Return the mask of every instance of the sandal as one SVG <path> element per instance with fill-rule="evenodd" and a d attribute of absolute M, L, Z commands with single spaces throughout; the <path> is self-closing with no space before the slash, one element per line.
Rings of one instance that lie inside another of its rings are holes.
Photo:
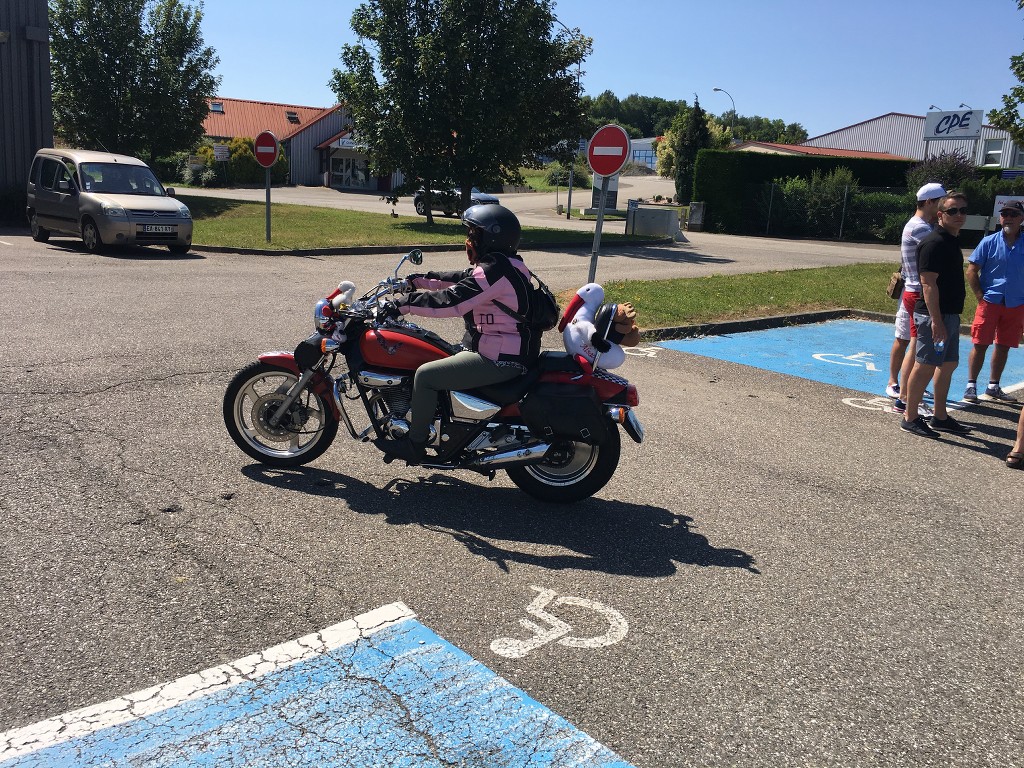
<path fill-rule="evenodd" d="M 1010 452 L 1006 458 L 1006 463 L 1007 467 L 1013 469 L 1024 470 L 1024 454 L 1015 452 Z"/>

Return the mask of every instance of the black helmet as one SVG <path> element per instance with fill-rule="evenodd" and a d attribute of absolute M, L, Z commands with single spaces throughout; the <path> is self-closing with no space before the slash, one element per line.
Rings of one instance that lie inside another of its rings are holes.
<path fill-rule="evenodd" d="M 521 226 L 515 214 L 503 206 L 497 204 L 474 205 L 464 212 L 462 218 L 464 225 L 478 231 L 478 247 L 482 252 L 499 251 L 509 255 L 516 253 L 521 237 Z"/>

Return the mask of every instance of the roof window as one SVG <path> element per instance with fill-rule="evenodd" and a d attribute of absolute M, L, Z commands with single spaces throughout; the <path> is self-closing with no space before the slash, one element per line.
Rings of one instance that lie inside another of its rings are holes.
<path fill-rule="evenodd" d="M 290 111 L 286 111 L 286 116 L 289 123 L 295 124 L 299 124 L 300 122 L 297 112 L 288 110 Z"/>
<path fill-rule="evenodd" d="M 216 113 L 224 113 L 224 107 L 223 102 L 213 101 L 210 106 L 210 111 Z"/>

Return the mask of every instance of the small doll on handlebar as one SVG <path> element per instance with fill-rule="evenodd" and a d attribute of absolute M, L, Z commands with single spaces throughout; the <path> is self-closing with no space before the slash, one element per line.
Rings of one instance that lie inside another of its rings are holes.
<path fill-rule="evenodd" d="M 540 348 L 539 333 L 534 334 L 528 326 L 518 323 L 501 305 L 521 315 L 528 313 L 530 272 L 517 252 L 522 228 L 515 214 L 499 204 L 473 206 L 465 211 L 461 220 L 468 230 L 466 249 L 470 267 L 462 271 L 434 272 L 407 277 L 412 291 L 385 305 L 384 316 L 411 314 L 428 317 L 463 317 L 466 329 L 463 345 L 466 350 L 447 358 L 426 363 L 418 368 L 414 377 L 411 424 L 408 437 L 398 441 L 384 440 L 378 444 L 390 456 L 418 465 L 423 459 L 440 392 L 455 389 L 468 389 L 503 382 L 523 374 L 536 359 Z"/>

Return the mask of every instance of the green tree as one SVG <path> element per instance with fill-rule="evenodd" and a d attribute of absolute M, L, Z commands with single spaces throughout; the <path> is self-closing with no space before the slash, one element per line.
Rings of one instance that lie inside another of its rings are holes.
<path fill-rule="evenodd" d="M 205 47 L 201 33 L 202 3 L 194 7 L 177 0 L 50 0 L 51 62 L 55 134 L 72 146 L 132 154 L 152 162 L 158 153 L 163 156 L 194 148 L 203 134 L 202 124 L 208 112 L 207 100 L 215 95 L 220 79 L 212 74 L 219 61 L 212 48 Z"/>
<path fill-rule="evenodd" d="M 1019 145 L 1024 144 L 1024 120 L 1021 115 L 1021 107 L 1024 102 L 1024 54 L 1010 57 L 1010 70 L 1019 84 L 1011 88 L 1010 93 L 1002 97 L 1003 108 L 991 110 L 987 116 L 989 123 L 1008 132 L 1013 142 Z M 1018 8 L 1024 10 L 1024 0 L 1018 0 Z"/>
<path fill-rule="evenodd" d="M 580 97 L 577 68 L 591 51 L 591 41 L 576 30 L 552 32 L 554 21 L 551 0 L 367 0 L 354 11 L 350 24 L 359 41 L 342 49 L 343 69 L 335 69 L 329 86 L 350 109 L 359 138 L 369 149 L 375 174 L 403 171 L 409 182 L 394 193 L 402 194 L 421 184 L 426 188 L 454 181 L 463 189 L 463 205 L 468 205 L 472 184 L 502 182 L 522 183 L 519 168 L 536 163 L 536 157 L 566 140 L 574 144 L 585 134 L 586 124 Z"/>
<path fill-rule="evenodd" d="M 634 138 L 657 136 L 663 135 L 671 126 L 672 120 L 679 111 L 687 106 L 686 101 L 671 101 L 658 97 L 643 96 L 633 93 L 620 101 L 612 91 L 608 90 L 593 98 L 584 96 L 584 105 L 591 122 L 591 132 L 608 123 L 615 123 L 622 127 Z"/>
<path fill-rule="evenodd" d="M 676 158 L 675 171 L 676 200 L 683 204 L 689 204 L 692 194 L 694 169 L 697 155 L 700 149 L 711 148 L 712 139 L 708 126 L 707 115 L 700 106 L 699 99 L 695 96 L 695 101 L 692 108 L 680 112 L 672 123 L 673 149 Z"/>
<path fill-rule="evenodd" d="M 722 124 L 732 126 L 735 137 L 740 141 L 753 141 L 790 144 L 799 144 L 808 138 L 806 130 L 798 123 L 787 124 L 781 119 L 771 119 L 759 116 L 741 116 L 729 110 L 718 119 Z"/>

